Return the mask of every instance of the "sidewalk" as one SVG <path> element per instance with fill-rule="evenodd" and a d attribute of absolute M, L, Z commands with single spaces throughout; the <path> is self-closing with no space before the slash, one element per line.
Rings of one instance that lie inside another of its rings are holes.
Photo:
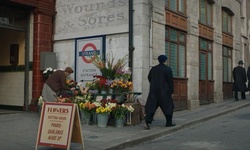
<path fill-rule="evenodd" d="M 186 110 L 174 112 L 173 122 L 177 124 L 175 127 L 165 127 L 165 119 L 163 116 L 159 116 L 155 117 L 155 121 L 150 125 L 151 129 L 149 130 L 144 130 L 143 128 L 144 122 L 142 122 L 138 125 L 134 126 L 126 126 L 121 128 L 117 128 L 113 126 L 109 126 L 106 128 L 101 128 L 94 125 L 82 125 L 82 132 L 85 148 L 85 150 L 116 150 L 124 148 L 138 144 L 142 142 L 148 141 L 179 130 L 192 125 L 232 112 L 240 109 L 246 107 L 250 106 L 250 100 L 248 95 L 246 100 L 234 101 L 234 99 L 230 99 L 219 103 L 215 103 L 203 106 L 195 110 Z M 36 139 L 39 121 L 39 117 L 38 113 L 26 112 L 20 112 L 22 113 L 0 115 L 0 133 L 0 149 L 6 149 L 33 150 L 35 149 Z M 78 150 L 82 149 L 81 144 L 75 143 L 71 143 L 71 150 Z M 38 150 L 51 150 L 51 148 L 38 146 Z"/>

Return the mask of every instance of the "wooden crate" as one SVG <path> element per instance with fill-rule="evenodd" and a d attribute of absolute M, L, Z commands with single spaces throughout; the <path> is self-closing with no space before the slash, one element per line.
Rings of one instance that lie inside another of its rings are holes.
<path fill-rule="evenodd" d="M 127 115 L 127 119 L 126 124 L 129 125 L 136 125 L 140 124 L 141 120 L 143 119 L 142 116 L 142 106 L 137 102 L 135 103 L 123 103 L 127 106 L 131 106 L 130 105 L 134 108 L 134 111 L 132 113 L 128 113 Z"/>

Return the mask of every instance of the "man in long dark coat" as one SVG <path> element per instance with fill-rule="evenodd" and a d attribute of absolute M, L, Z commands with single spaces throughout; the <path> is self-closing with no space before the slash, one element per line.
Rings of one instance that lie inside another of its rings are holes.
<path fill-rule="evenodd" d="M 150 71 L 148 75 L 148 80 L 150 83 L 150 89 L 149 93 L 145 107 L 145 124 L 144 128 L 146 129 L 150 129 L 149 124 L 151 124 L 153 119 L 153 117 L 158 107 L 160 107 L 164 114 L 166 118 L 166 125 L 167 127 L 171 126 L 175 126 L 175 125 L 172 121 L 173 112 L 174 108 L 174 104 L 173 102 L 172 95 L 174 91 L 173 76 L 172 71 L 170 67 L 166 65 L 167 57 L 164 55 L 160 55 L 158 58 L 159 64 L 153 67 Z"/>
<path fill-rule="evenodd" d="M 235 99 L 236 101 L 240 100 L 238 98 L 238 92 L 241 92 L 241 97 L 242 99 L 246 99 L 245 94 L 246 90 L 247 92 L 246 84 L 247 80 L 246 75 L 246 71 L 244 67 L 243 69 L 243 62 L 241 59 L 238 63 L 238 66 L 233 69 L 233 77 L 234 81 L 233 86 L 233 90 L 235 93 Z"/>

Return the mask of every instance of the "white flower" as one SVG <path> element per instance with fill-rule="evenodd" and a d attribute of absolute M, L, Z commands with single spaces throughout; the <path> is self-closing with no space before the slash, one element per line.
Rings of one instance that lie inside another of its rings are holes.
<path fill-rule="evenodd" d="M 94 105 L 98 107 L 101 106 L 101 103 L 96 101 L 97 102 L 93 102 L 93 104 L 96 104 Z"/>
<path fill-rule="evenodd" d="M 130 105 L 128 108 L 129 111 L 132 112 L 134 111 L 134 108 Z"/>
<path fill-rule="evenodd" d="M 111 108 L 116 107 L 117 104 L 115 103 L 109 103 L 107 104 L 108 106 L 109 107 Z"/>
<path fill-rule="evenodd" d="M 43 71 L 43 74 L 47 74 L 47 69 Z"/>
<path fill-rule="evenodd" d="M 43 97 L 41 95 L 38 99 L 38 105 L 42 105 L 44 101 Z"/>

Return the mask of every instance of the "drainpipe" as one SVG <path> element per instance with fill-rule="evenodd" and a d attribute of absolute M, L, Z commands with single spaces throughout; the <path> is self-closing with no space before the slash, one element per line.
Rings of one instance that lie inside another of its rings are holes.
<path fill-rule="evenodd" d="M 134 13 L 133 6 L 133 0 L 129 0 L 129 66 L 132 70 L 132 74 L 133 72 L 133 52 L 135 48 L 134 49 L 133 36 L 133 11 Z M 133 76 L 131 73 L 131 81 L 133 80 Z"/>
<path fill-rule="evenodd" d="M 25 77 L 24 82 L 25 82 L 24 87 L 24 111 L 30 110 L 29 109 L 29 56 L 30 40 L 30 13 L 28 13 L 27 16 L 27 24 L 25 32 L 25 72 L 24 79 Z"/>

